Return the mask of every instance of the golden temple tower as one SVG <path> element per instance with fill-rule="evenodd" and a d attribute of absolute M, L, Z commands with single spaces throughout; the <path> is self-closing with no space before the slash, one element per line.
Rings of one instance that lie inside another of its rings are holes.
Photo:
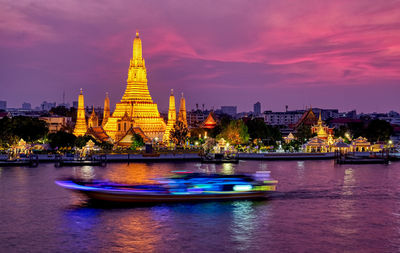
<path fill-rule="evenodd" d="M 183 94 L 182 92 L 182 96 L 180 100 L 180 107 L 178 117 L 178 121 L 181 121 L 186 127 L 188 126 L 187 121 L 186 112 L 186 108 L 185 99 Z"/>
<path fill-rule="evenodd" d="M 106 92 L 106 97 L 104 103 L 104 109 L 103 114 L 102 127 L 103 125 L 103 128 L 108 121 L 109 116 L 110 118 L 110 103 L 108 95 L 108 92 Z"/>
<path fill-rule="evenodd" d="M 173 94 L 173 89 L 171 89 L 170 97 L 169 102 L 168 120 L 167 125 L 163 139 L 164 142 L 168 142 L 169 140 L 170 133 L 174 126 L 176 122 L 176 113 L 175 102 L 175 98 Z"/>
<path fill-rule="evenodd" d="M 81 88 L 80 93 L 78 100 L 78 101 L 77 119 L 73 133 L 76 136 L 82 136 L 86 134 L 87 130 L 86 120 L 85 117 L 84 98 L 83 93 Z"/>
<path fill-rule="evenodd" d="M 142 47 L 141 40 L 137 31 L 136 36 L 133 42 L 133 52 L 129 67 L 126 90 L 120 102 L 116 104 L 115 110 L 104 126 L 104 129 L 109 136 L 116 141 L 116 135 L 118 127 L 117 121 L 123 117 L 127 113 L 132 119 L 132 124 L 137 126 L 143 131 L 145 135 L 151 139 L 156 138 L 162 139 L 164 133 L 166 128 L 166 124 L 160 115 L 156 103 L 153 102 L 148 89 L 147 80 L 147 75 L 145 65 L 145 61 L 142 56 Z"/>
<path fill-rule="evenodd" d="M 99 126 L 98 125 L 98 117 L 95 112 L 94 105 L 93 106 L 93 107 L 91 115 L 88 120 L 88 128 L 95 127 Z"/>

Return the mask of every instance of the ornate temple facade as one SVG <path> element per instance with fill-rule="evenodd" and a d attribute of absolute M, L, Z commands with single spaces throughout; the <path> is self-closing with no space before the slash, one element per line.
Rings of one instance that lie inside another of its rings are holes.
<path fill-rule="evenodd" d="M 166 129 L 163 139 L 164 142 L 168 142 L 169 140 L 170 133 L 174 126 L 176 122 L 176 115 L 175 98 L 173 93 L 173 89 L 171 89 L 171 91 L 169 101 L 168 120 Z"/>
<path fill-rule="evenodd" d="M 84 99 L 83 93 L 81 88 L 80 93 L 78 100 L 77 119 L 73 133 L 76 136 L 82 136 L 86 134 L 87 130 L 86 120 L 85 116 Z"/>
<path fill-rule="evenodd" d="M 188 126 L 187 119 L 186 104 L 184 96 L 183 92 L 180 101 L 180 107 L 178 117 L 178 121 L 181 121 L 187 128 Z"/>
<path fill-rule="evenodd" d="M 165 123 L 158 110 L 157 105 L 151 98 L 147 83 L 147 74 L 145 65 L 145 61 L 142 55 L 142 46 L 138 31 L 133 42 L 133 51 L 128 71 L 127 86 L 120 102 L 116 104 L 116 108 L 112 114 L 110 112 L 110 101 L 107 92 L 104 103 L 104 109 L 102 122 L 100 124 L 98 115 L 96 115 L 94 108 L 88 120 L 88 125 L 86 124 L 84 102 L 82 91 L 79 96 L 78 111 L 77 121 L 75 126 L 74 133 L 77 136 L 89 135 L 101 142 L 107 141 L 120 146 L 128 146 L 131 141 L 131 137 L 135 134 L 139 134 L 148 143 L 153 141 L 162 142 L 168 142 L 170 132 L 174 126 L 177 120 L 175 102 L 175 98 L 171 89 L 168 118 L 168 124 Z M 178 120 L 183 122 L 187 127 L 186 108 L 183 92 L 180 102 L 179 116 Z"/>
<path fill-rule="evenodd" d="M 93 105 L 92 113 L 88 120 L 88 128 L 97 127 L 99 126 L 99 121 L 98 117 L 95 112 L 94 106 Z"/>
<path fill-rule="evenodd" d="M 105 131 L 114 141 L 118 141 L 116 137 L 118 129 L 122 129 L 121 121 L 124 117 L 125 121 L 127 115 L 130 120 L 129 124 L 133 127 L 139 127 L 148 138 L 152 139 L 157 138 L 162 140 L 166 128 L 166 124 L 160 115 L 156 103 L 154 103 L 150 95 L 147 83 L 147 74 L 145 65 L 145 61 L 142 55 L 142 45 L 137 31 L 133 44 L 133 52 L 128 72 L 127 86 L 120 102 L 116 104 L 116 108 L 112 115 L 108 118 L 107 122 L 103 127 Z"/>
<path fill-rule="evenodd" d="M 103 128 L 108 121 L 109 116 L 110 118 L 110 101 L 108 96 L 108 92 L 107 91 L 106 96 L 104 103 L 104 109 L 103 114 L 102 127 L 103 125 Z"/>

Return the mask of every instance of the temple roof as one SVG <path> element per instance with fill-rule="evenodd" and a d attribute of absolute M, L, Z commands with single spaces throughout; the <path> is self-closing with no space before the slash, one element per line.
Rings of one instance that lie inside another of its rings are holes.
<path fill-rule="evenodd" d="M 140 135 L 145 143 L 150 143 L 151 141 L 151 139 L 147 137 L 141 129 L 142 128 L 136 127 L 131 127 L 117 142 L 118 145 L 121 146 L 130 146 L 132 143 L 132 138 L 134 134 L 136 134 Z"/>
<path fill-rule="evenodd" d="M 101 126 L 96 126 L 98 127 L 92 127 L 88 129 L 86 135 L 88 135 L 92 136 L 97 140 L 101 141 L 102 142 L 106 142 L 110 140 L 110 138 Z"/>
<path fill-rule="evenodd" d="M 316 122 L 317 124 L 317 119 L 315 115 L 312 110 L 312 108 L 311 108 L 306 111 L 295 125 L 295 129 L 296 129 L 302 125 L 304 124 L 306 125 L 310 125 L 310 126 L 315 124 Z"/>
<path fill-rule="evenodd" d="M 217 123 L 214 119 L 212 115 L 212 113 L 211 111 L 205 120 L 204 120 L 200 126 L 200 128 L 202 128 L 213 129 L 217 124 Z"/>

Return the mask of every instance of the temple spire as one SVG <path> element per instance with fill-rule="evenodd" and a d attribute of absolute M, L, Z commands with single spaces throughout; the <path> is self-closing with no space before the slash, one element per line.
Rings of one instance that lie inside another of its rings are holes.
<path fill-rule="evenodd" d="M 96 115 L 94 105 L 93 106 L 91 116 L 89 117 L 88 124 L 88 128 L 95 127 L 99 126 L 98 125 L 98 116 Z"/>
<path fill-rule="evenodd" d="M 180 101 L 180 105 L 178 117 L 178 121 L 182 122 L 187 128 L 187 120 L 186 107 L 185 100 L 183 92 L 182 91 L 182 95 Z"/>
<path fill-rule="evenodd" d="M 103 115 L 102 126 L 104 127 L 107 122 L 109 117 L 110 117 L 110 100 L 109 102 L 108 92 L 106 92 L 106 95 L 104 103 L 104 108 Z"/>
<path fill-rule="evenodd" d="M 73 133 L 76 136 L 82 136 L 86 134 L 87 130 L 86 120 L 85 117 L 84 98 L 83 92 L 81 87 L 80 92 L 80 94 L 78 98 L 78 102 L 77 119 Z"/>
<path fill-rule="evenodd" d="M 170 133 L 174 126 L 176 122 L 176 113 L 175 102 L 175 98 L 173 93 L 173 89 L 171 89 L 169 103 L 168 120 L 167 125 L 163 139 L 164 142 L 168 142 L 170 137 Z"/>

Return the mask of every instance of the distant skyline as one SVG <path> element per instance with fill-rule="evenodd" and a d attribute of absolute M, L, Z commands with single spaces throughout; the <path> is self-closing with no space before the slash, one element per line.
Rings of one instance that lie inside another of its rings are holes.
<path fill-rule="evenodd" d="M 238 112 L 252 111 L 255 102 L 260 101 L 263 110 L 284 111 L 287 104 L 291 110 L 309 107 L 336 108 L 343 112 L 356 109 L 358 113 L 400 111 L 400 1 L 341 0 L 337 1 L 286 1 L 207 1 L 81 1 L 73 0 L 57 2 L 48 0 L 28 1 L 12 1 L 0 0 L 0 100 L 6 100 L 8 107 L 20 108 L 23 102 L 31 102 L 33 109 L 43 101 L 61 103 L 64 89 L 67 104 L 77 100 L 80 87 L 85 93 L 85 105 L 103 106 L 105 92 L 109 92 L 112 108 L 121 98 L 126 86 L 127 73 L 136 29 L 140 32 L 147 69 L 150 92 L 160 111 L 167 111 L 170 89 L 174 89 L 177 97 L 184 91 L 188 110 L 194 108 L 196 103 L 217 109 L 224 105 L 238 105 Z"/>

